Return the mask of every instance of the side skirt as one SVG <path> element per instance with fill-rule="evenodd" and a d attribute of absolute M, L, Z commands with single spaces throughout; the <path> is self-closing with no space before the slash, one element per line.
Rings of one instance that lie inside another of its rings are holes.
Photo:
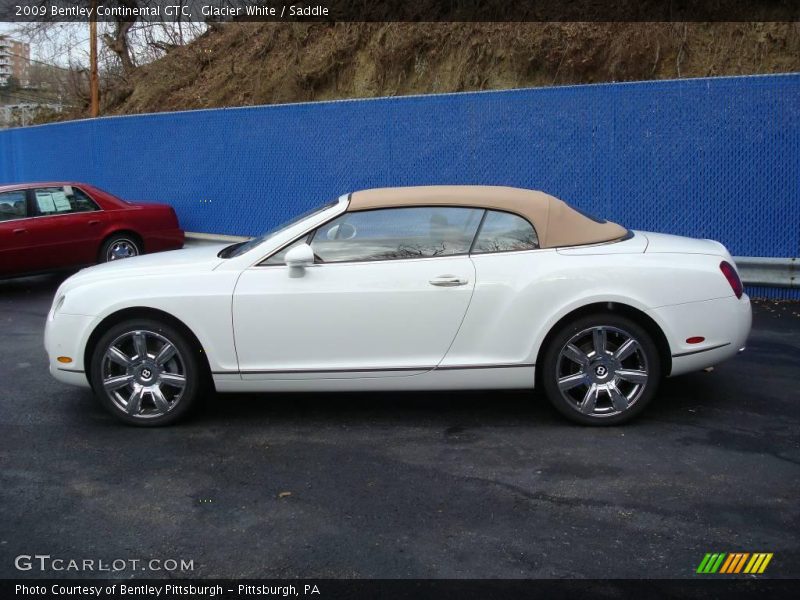
<path fill-rule="evenodd" d="M 263 373 L 213 373 L 213 379 L 218 392 L 280 392 L 303 391 L 395 391 L 505 389 L 519 389 L 534 388 L 535 369 L 533 364 L 516 365 L 445 367 L 422 371 L 416 369 L 400 373 L 396 370 L 384 371 L 273 372 Z"/>

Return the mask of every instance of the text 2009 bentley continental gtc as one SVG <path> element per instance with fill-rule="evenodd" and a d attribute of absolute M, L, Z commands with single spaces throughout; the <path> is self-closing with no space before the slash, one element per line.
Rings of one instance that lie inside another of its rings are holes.
<path fill-rule="evenodd" d="M 250 241 L 227 246 L 209 246 L 140 257 L 88 268 L 66 280 L 57 292 L 46 322 L 45 343 L 53 376 L 64 382 L 92 387 L 99 400 L 118 418 L 136 425 L 165 425 L 181 418 L 211 382 L 218 391 L 286 392 L 290 391 L 542 388 L 553 405 L 569 419 L 583 424 L 614 425 L 638 415 L 654 397 L 661 378 L 704 368 L 734 356 L 744 345 L 751 326 L 751 308 L 729 252 L 718 242 L 636 231 L 590 217 L 541 192 L 502 187 L 438 186 L 367 190 L 346 195 Z"/>

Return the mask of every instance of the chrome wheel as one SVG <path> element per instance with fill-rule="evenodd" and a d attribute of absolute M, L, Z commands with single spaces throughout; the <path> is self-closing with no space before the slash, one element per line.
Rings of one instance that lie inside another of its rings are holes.
<path fill-rule="evenodd" d="M 110 261 L 132 257 L 139 254 L 138 248 L 133 241 L 121 238 L 113 241 L 109 246 L 106 253 L 106 260 Z"/>
<path fill-rule="evenodd" d="M 101 362 L 101 378 L 104 391 L 115 407 L 132 417 L 139 419 L 149 419 L 163 416 L 174 409 L 181 400 L 187 383 L 185 363 L 175 344 L 162 335 L 148 330 L 135 330 L 123 334 L 112 341 L 106 349 Z"/>
<path fill-rule="evenodd" d="M 630 409 L 642 395 L 648 382 L 649 373 L 647 357 L 641 343 L 632 335 L 620 328 L 608 326 L 595 326 L 583 330 L 571 337 L 560 351 L 556 364 L 557 388 L 567 404 L 580 413 L 592 417 L 610 417 L 618 415 Z"/>

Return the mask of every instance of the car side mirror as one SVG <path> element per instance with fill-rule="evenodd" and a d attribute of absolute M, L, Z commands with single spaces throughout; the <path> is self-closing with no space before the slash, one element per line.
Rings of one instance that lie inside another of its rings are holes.
<path fill-rule="evenodd" d="M 290 271 L 294 271 L 301 270 L 314 264 L 314 253 L 311 247 L 307 244 L 302 244 L 288 251 L 285 256 L 285 262 L 288 267 L 290 267 Z"/>
<path fill-rule="evenodd" d="M 357 232 L 355 226 L 349 223 L 341 223 L 335 225 L 328 230 L 326 236 L 330 240 L 349 240 L 355 237 Z"/>

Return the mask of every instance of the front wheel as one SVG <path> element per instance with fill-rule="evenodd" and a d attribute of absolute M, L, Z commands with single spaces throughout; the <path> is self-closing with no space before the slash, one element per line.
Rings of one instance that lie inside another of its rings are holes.
<path fill-rule="evenodd" d="M 91 365 L 92 386 L 99 400 L 107 410 L 124 422 L 140 426 L 156 426 L 172 424 L 186 414 L 200 394 L 201 370 L 198 352 L 182 333 L 170 325 L 150 319 L 137 319 L 116 324 L 103 335 L 94 349 Z"/>
<path fill-rule="evenodd" d="M 651 335 L 637 323 L 623 316 L 612 314 L 598 314 L 577 319 L 560 328 L 551 340 L 545 352 L 541 376 L 546 395 L 555 408 L 570 420 L 584 425 L 614 425 L 623 423 L 637 416 L 655 396 L 661 375 L 660 356 Z"/>

